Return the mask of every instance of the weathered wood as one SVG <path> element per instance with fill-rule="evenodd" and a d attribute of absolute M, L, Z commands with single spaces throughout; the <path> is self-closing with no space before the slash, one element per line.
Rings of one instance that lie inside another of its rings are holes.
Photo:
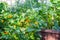
<path fill-rule="evenodd" d="M 44 30 L 40 31 L 41 37 L 42 35 L 42 40 L 60 40 L 60 31 L 52 30 Z"/>

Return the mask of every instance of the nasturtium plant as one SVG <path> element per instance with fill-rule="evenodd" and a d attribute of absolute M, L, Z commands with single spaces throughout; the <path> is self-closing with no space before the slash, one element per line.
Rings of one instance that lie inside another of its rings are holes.
<path fill-rule="evenodd" d="M 0 3 L 0 40 L 40 40 L 40 36 L 41 37 L 38 32 L 42 30 L 40 29 L 47 29 L 60 30 L 60 1 L 58 0 L 52 0 L 48 1 L 48 4 L 46 0 L 46 3 L 45 0 L 41 1 L 43 0 L 40 0 L 40 3 L 39 0 L 26 0 L 23 4 L 18 2 L 20 1 L 18 0 L 17 0 L 16 5 L 12 6 L 9 7 L 7 3 L 3 2 Z"/>

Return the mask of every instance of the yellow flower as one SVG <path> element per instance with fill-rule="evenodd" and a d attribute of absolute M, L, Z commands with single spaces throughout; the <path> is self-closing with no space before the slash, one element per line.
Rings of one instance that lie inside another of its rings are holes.
<path fill-rule="evenodd" d="M 20 22 L 20 26 L 24 25 L 23 24 L 23 22 Z"/>
<path fill-rule="evenodd" d="M 25 28 L 20 28 L 21 31 L 25 31 L 27 29 Z"/>
<path fill-rule="evenodd" d="M 1 20 L 2 23 L 4 23 L 4 20 Z"/>
<path fill-rule="evenodd" d="M 9 17 L 7 18 L 12 18 L 14 16 L 11 14 L 7 16 Z"/>
<path fill-rule="evenodd" d="M 35 21 L 35 25 L 38 25 L 40 23 L 36 22 Z"/>
<path fill-rule="evenodd" d="M 31 24 L 27 23 L 27 27 L 28 26 Z"/>
<path fill-rule="evenodd" d="M 14 25 L 14 29 L 16 29 L 16 25 Z"/>

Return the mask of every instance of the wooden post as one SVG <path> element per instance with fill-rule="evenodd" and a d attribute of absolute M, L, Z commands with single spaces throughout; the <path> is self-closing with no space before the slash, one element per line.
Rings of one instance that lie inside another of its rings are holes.
<path fill-rule="evenodd" d="M 41 37 L 42 35 L 42 40 L 60 40 L 60 31 L 52 30 L 44 30 L 40 31 Z"/>

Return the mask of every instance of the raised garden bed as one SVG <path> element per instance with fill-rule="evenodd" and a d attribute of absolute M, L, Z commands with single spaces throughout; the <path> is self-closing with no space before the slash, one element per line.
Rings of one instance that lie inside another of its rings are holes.
<path fill-rule="evenodd" d="M 52 30 L 44 30 L 40 31 L 41 37 L 42 35 L 42 40 L 60 40 L 60 31 Z"/>

